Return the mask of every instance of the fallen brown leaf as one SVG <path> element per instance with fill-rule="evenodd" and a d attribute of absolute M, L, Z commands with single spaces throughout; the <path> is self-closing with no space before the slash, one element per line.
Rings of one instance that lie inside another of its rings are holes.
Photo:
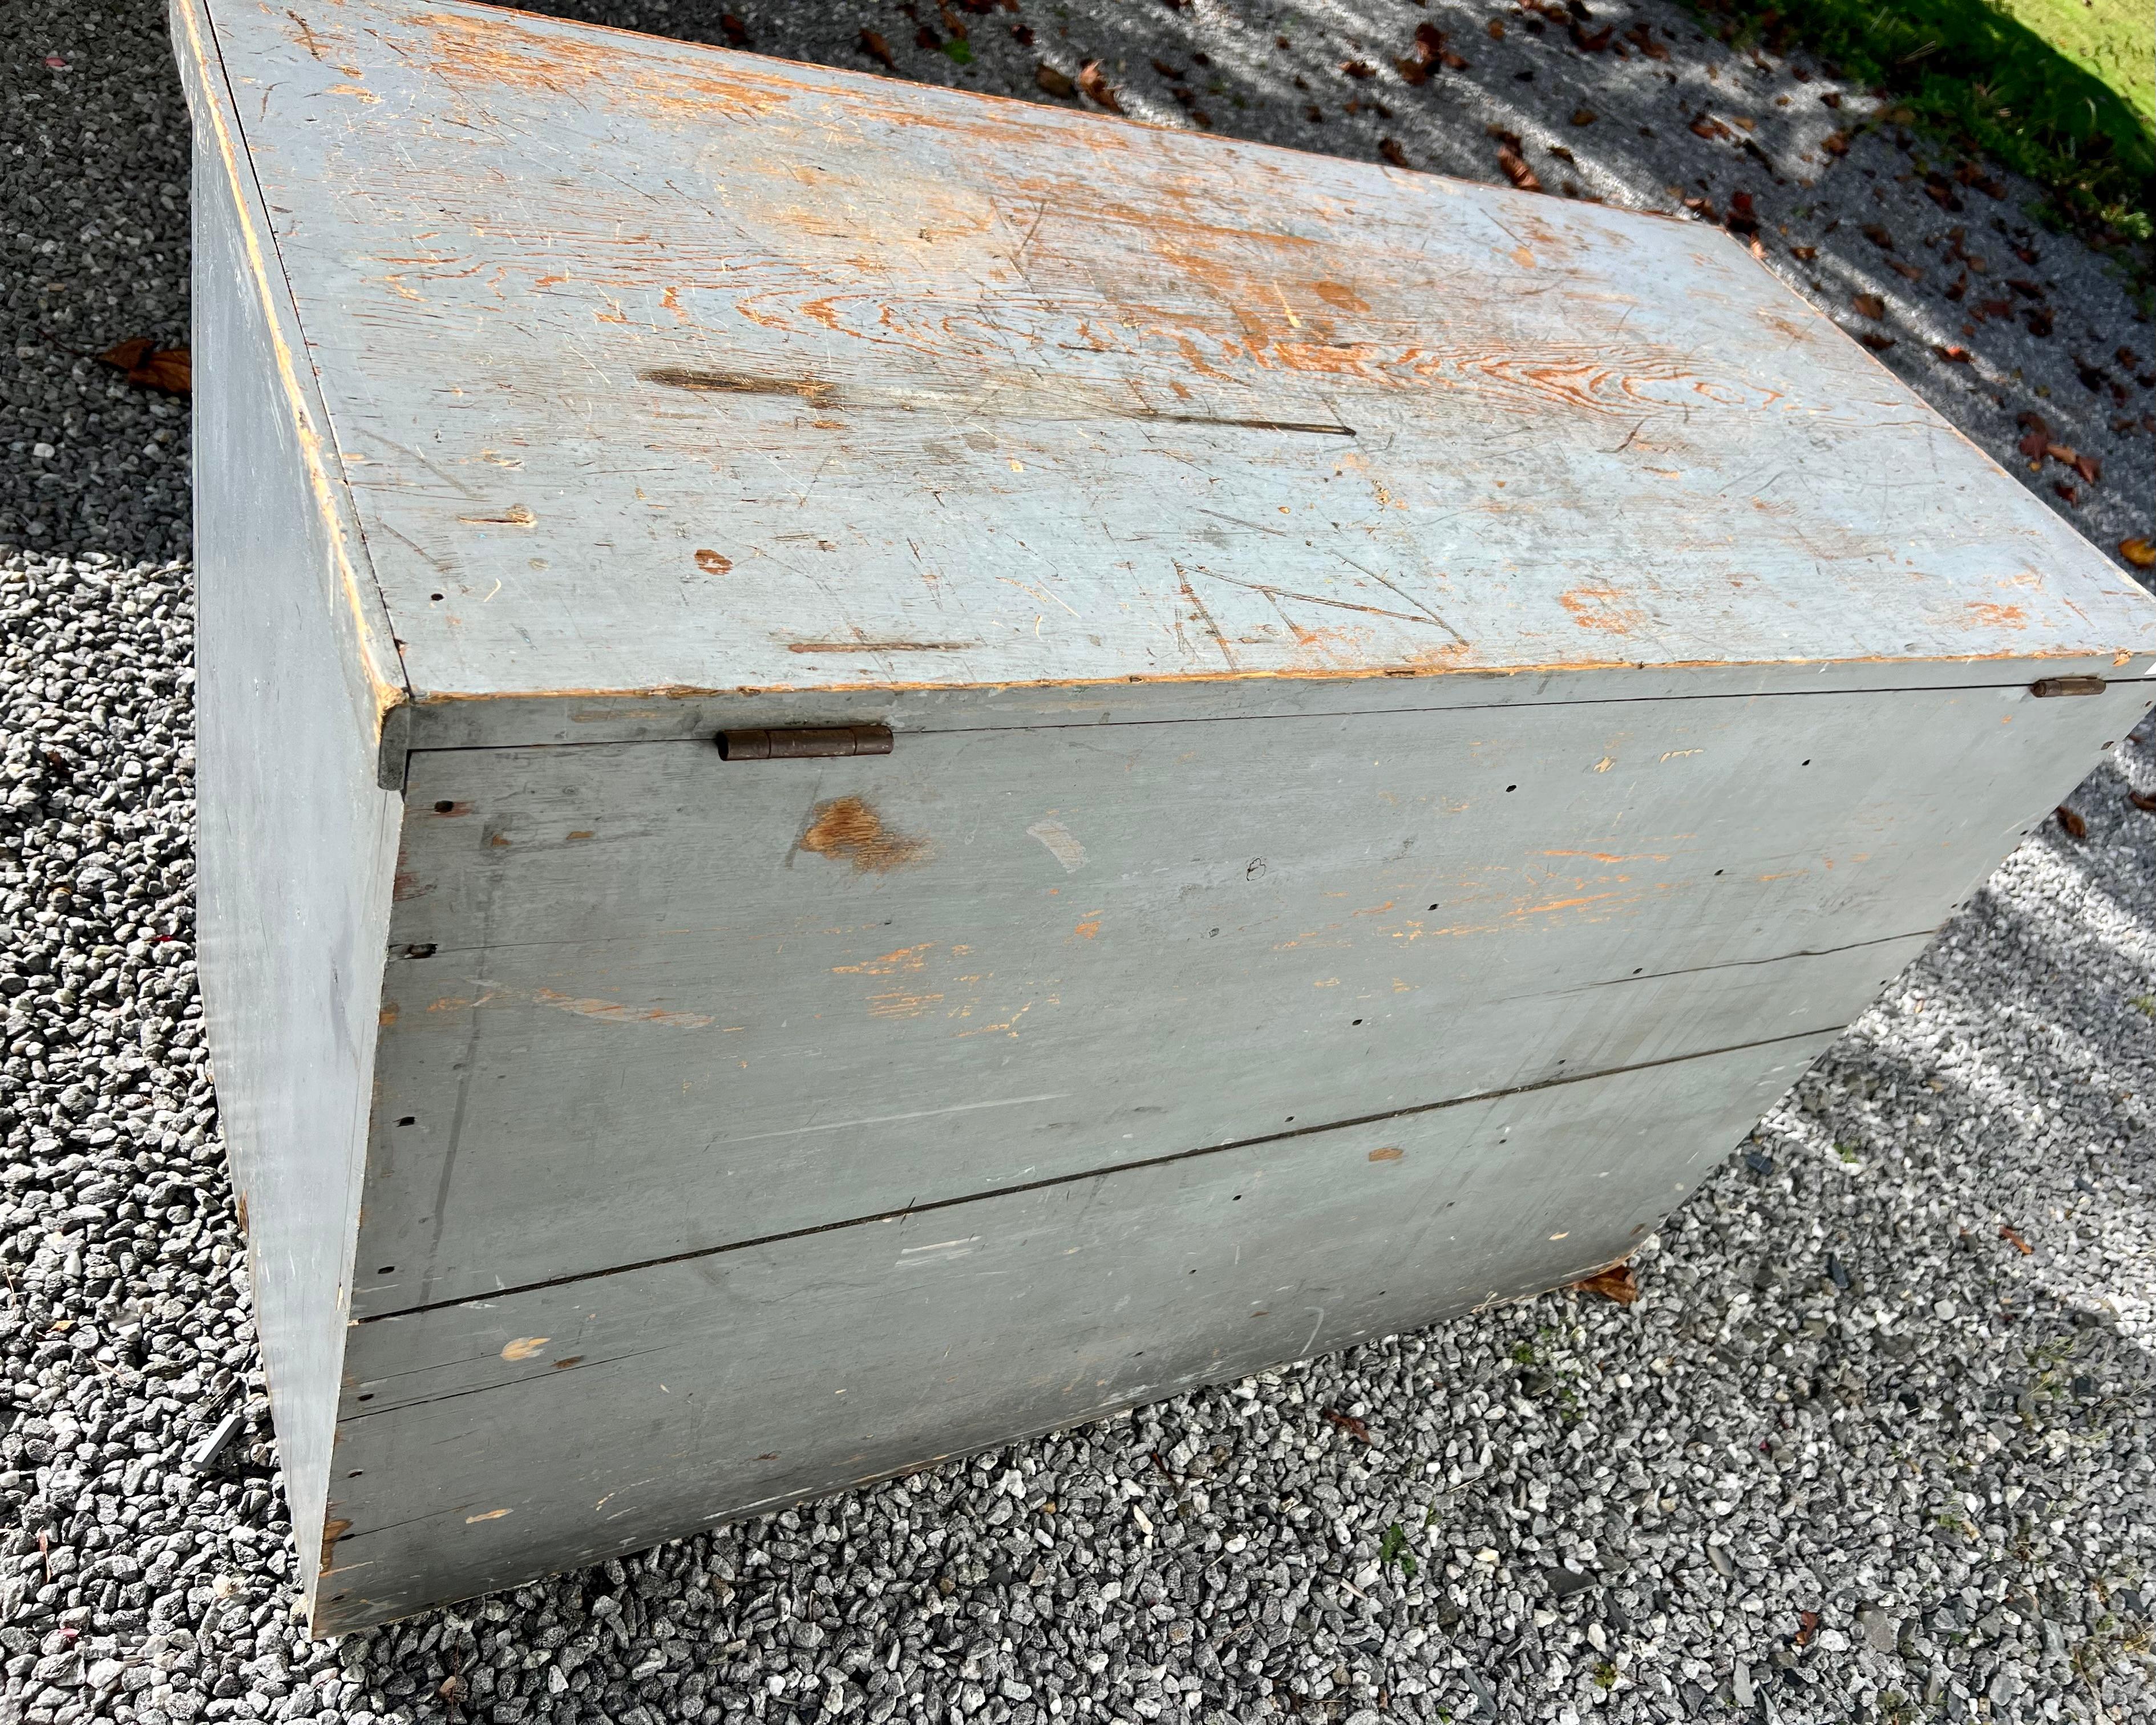
<path fill-rule="evenodd" d="M 1889 229 L 1876 223 L 1866 223 L 1860 228 L 1863 234 L 1881 249 L 1891 252 L 1895 249 L 1894 237 Z"/>
<path fill-rule="evenodd" d="M 1897 260 L 1890 260 L 1890 267 L 1906 279 L 1912 282 L 1922 281 L 1924 273 L 1921 267 L 1911 264 Z"/>
<path fill-rule="evenodd" d="M 2060 805 L 2056 813 L 2059 824 L 2071 836 L 2078 840 L 2087 839 L 2087 824 L 2085 819 L 2076 811 L 2066 805 Z"/>
<path fill-rule="evenodd" d="M 1638 1300 L 1640 1291 L 1636 1279 L 1629 1264 L 1620 1263 L 1570 1285 L 1575 1291 L 1598 1295 L 1621 1305 L 1630 1305 Z"/>
<path fill-rule="evenodd" d="M 1666 47 L 1654 39 L 1645 24 L 1637 24 L 1625 33 L 1625 39 L 1631 44 L 1644 55 L 1651 60 L 1662 61 L 1668 59 L 1668 52 Z"/>
<path fill-rule="evenodd" d="M 1098 60 L 1087 63 L 1081 69 L 1076 80 L 1078 88 L 1097 105 L 1110 111 L 1120 114 L 1122 110 L 1117 94 L 1108 82 Z"/>
<path fill-rule="evenodd" d="M 1493 18 L 1488 21 L 1486 28 L 1488 35 L 1493 39 L 1502 40 L 1506 35 L 1505 26 L 1502 20 Z"/>
<path fill-rule="evenodd" d="M 2156 567 L 2156 543 L 2145 537 L 2130 537 L 2118 542 L 2119 554 L 2133 567 L 2144 569 Z"/>
<path fill-rule="evenodd" d="M 1345 75 L 1356 80 L 1368 80 L 1375 76 L 1375 69 L 1366 62 L 1358 59 L 1343 62 L 1340 69 Z"/>
<path fill-rule="evenodd" d="M 2100 481 L 2102 475 L 2101 465 L 2096 457 L 2084 452 L 2075 456 L 2070 464 L 2087 483 L 2093 485 Z"/>
<path fill-rule="evenodd" d="M 159 348 L 148 338 L 137 337 L 119 343 L 100 356 L 101 362 L 123 372 L 128 383 L 176 396 L 186 396 L 191 393 L 191 357 L 189 348 Z"/>
<path fill-rule="evenodd" d="M 1859 335 L 1858 338 L 1861 344 L 1876 352 L 1882 352 L 1896 345 L 1896 339 L 1876 332 L 1865 332 Z"/>
<path fill-rule="evenodd" d="M 1608 47 L 1614 33 L 1614 25 L 1606 25 L 1598 31 L 1589 34 L 1577 21 L 1571 26 L 1571 36 L 1574 46 L 1582 52 L 1589 53 L 1600 52 Z"/>
<path fill-rule="evenodd" d="M 1951 362 L 1967 364 L 1973 363 L 1973 356 L 1964 347 L 1958 344 L 1942 346 L 1934 343 L 1934 351 L 1941 358 Z"/>
<path fill-rule="evenodd" d="M 1038 87 L 1052 96 L 1066 99 L 1075 96 L 1077 92 L 1077 85 L 1070 76 L 1053 66 L 1042 63 L 1036 67 L 1035 81 Z"/>
<path fill-rule="evenodd" d="M 1695 135 L 1707 139 L 1729 138 L 1732 135 L 1730 129 L 1703 110 L 1691 121 L 1689 128 Z"/>
<path fill-rule="evenodd" d="M 887 39 L 878 31 L 865 28 L 860 32 L 859 46 L 864 54 L 879 61 L 894 73 L 898 69 L 893 52 Z"/>
<path fill-rule="evenodd" d="M 1790 249 L 1791 255 L 1800 261 L 1810 262 L 1815 259 L 1817 254 L 1817 248 L 1811 246 L 1796 246 Z"/>
<path fill-rule="evenodd" d="M 1861 316 L 1876 321 L 1883 319 L 1886 314 L 1885 303 L 1881 296 L 1869 293 L 1860 293 L 1853 296 L 1852 304 L 1855 310 Z"/>
<path fill-rule="evenodd" d="M 1820 1613 L 1812 1610 L 1805 1610 L 1799 1613 L 1800 1627 L 1791 1638 L 1792 1645 L 1799 1649 L 1807 1645 L 1815 1635 L 1820 1621 Z"/>
<path fill-rule="evenodd" d="M 1530 166 L 1512 145 L 1501 142 L 1498 156 L 1500 167 L 1514 187 L 1526 192 L 1539 193 L 1543 189 L 1538 178 Z"/>
<path fill-rule="evenodd" d="M 1584 105 L 1573 110 L 1570 122 L 1573 126 L 1585 126 L 1595 123 L 1599 116 L 1593 110 Z"/>
<path fill-rule="evenodd" d="M 1411 85 L 1420 85 L 1427 80 L 1434 67 L 1440 64 L 1444 50 L 1445 35 L 1433 24 L 1426 21 L 1418 24 L 1409 54 L 1396 61 L 1395 64 L 1404 80 Z"/>
<path fill-rule="evenodd" d="M 2076 488 L 2062 481 L 2056 481 L 2053 485 L 2054 493 L 2070 505 L 2078 502 L 2078 495 Z"/>
<path fill-rule="evenodd" d="M 2013 1245 L 2023 1255 L 2033 1255 L 2033 1249 L 2022 1235 L 2010 1225 L 2002 1224 L 1999 1231 L 1999 1238 Z"/>
<path fill-rule="evenodd" d="M 1407 169 L 1410 165 L 1401 146 L 1394 139 L 1388 137 L 1381 140 L 1378 146 L 1379 153 L 1389 163 Z"/>
<path fill-rule="evenodd" d="M 1322 1409 L 1322 1418 L 1368 1446 L 1373 1445 L 1373 1439 L 1365 1421 L 1335 1409 Z"/>
<path fill-rule="evenodd" d="M 2136 809 L 2144 812 L 2156 813 L 2156 793 L 2140 792 L 2129 793 L 2128 800 Z"/>
<path fill-rule="evenodd" d="M 1830 155 L 1838 157 L 1847 155 L 1851 142 L 1845 133 L 1837 131 L 1830 134 L 1823 140 L 1821 146 Z"/>

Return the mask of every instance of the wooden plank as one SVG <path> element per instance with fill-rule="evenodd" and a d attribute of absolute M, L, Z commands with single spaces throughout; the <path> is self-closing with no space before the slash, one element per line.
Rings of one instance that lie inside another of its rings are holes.
<path fill-rule="evenodd" d="M 2020 690 L 1808 697 L 1794 737 L 1788 703 L 1727 701 L 911 736 L 886 758 L 732 763 L 692 743 L 419 754 L 392 942 L 384 1032 L 356 1312 L 374 1314 L 1004 1186 L 1846 1023 L 1995 865 L 2033 814 L 2025 784 L 2065 784 L 2102 741 L 2088 727 L 2139 715 L 2117 697 L 2038 703 Z"/>
<path fill-rule="evenodd" d="M 193 184 L 194 513 L 197 545 L 199 968 L 223 1131 L 248 1239 L 253 1297 L 287 1492 L 303 1556 L 321 1541 L 391 890 L 402 801 L 376 786 L 381 687 L 372 676 L 366 634 L 369 586 L 355 586 L 310 456 L 309 426 L 319 423 L 281 359 L 282 280 L 264 267 L 259 203 L 247 166 L 229 153 L 229 100 L 195 15 L 182 6 L 173 20 L 183 75 L 198 124 Z"/>
<path fill-rule="evenodd" d="M 350 1523 L 317 1604 L 316 1634 L 337 1633 L 858 1482 L 1563 1282 L 1630 1250 L 1830 1039 L 1814 1037 L 1332 1133 L 967 1204 L 950 1210 L 356 1326 L 338 1449 L 334 1512 Z"/>
<path fill-rule="evenodd" d="M 708 740 L 724 727 L 879 722 L 902 732 L 1296 717 L 1562 705 L 1598 705 L 1746 696 L 1795 699 L 1818 694 L 1881 693 L 1906 689 L 2027 688 L 2039 678 L 2092 675 L 2119 686 L 2118 701 L 2155 701 L 2131 660 L 2122 667 L 2106 652 L 2071 659 L 1767 664 L 1715 667 L 1706 677 L 1699 666 L 1446 675 L 1443 679 L 1385 676 L 1355 680 L 1265 677 L 1199 683 L 1145 682 L 1064 687 L 1018 685 L 926 689 L 891 687 L 652 696 L 521 695 L 407 708 L 412 748 L 449 750 L 486 746 L 506 737 L 531 745 Z M 1791 731 L 1803 729 L 1802 709 L 1789 711 Z"/>
<path fill-rule="evenodd" d="M 560 706 L 608 694 L 1177 682 L 1200 711 L 1221 679 L 1346 680 L 1497 670 L 2111 658 L 2138 673 L 2156 647 L 2152 602 L 1897 379 L 1716 229 L 1553 198 L 432 0 L 347 0 L 290 8 L 220 3 L 253 146 L 413 687 L 500 742 L 551 732 Z"/>

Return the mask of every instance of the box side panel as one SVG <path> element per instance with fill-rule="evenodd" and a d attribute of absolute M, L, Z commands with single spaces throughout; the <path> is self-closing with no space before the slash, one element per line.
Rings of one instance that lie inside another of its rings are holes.
<path fill-rule="evenodd" d="M 907 736 L 889 757 L 730 763 L 697 743 L 417 753 L 385 1003 L 382 1093 L 353 1310 L 370 1316 L 1012 1186 L 1845 1024 L 2141 710 L 2137 690 L 2069 701 L 1980 690 Z"/>
<path fill-rule="evenodd" d="M 194 171 L 195 521 L 198 573 L 198 886 L 201 974 L 224 1132 L 249 1242 L 254 1298 L 289 1497 L 305 1574 L 318 1548 L 334 1420 L 401 797 L 379 789 L 373 709 L 342 583 L 278 365 L 259 275 L 248 253 L 244 203 L 253 193 L 204 124 L 201 68 L 186 62 L 199 126 Z"/>
<path fill-rule="evenodd" d="M 1831 1039 L 1815 1036 L 1270 1146 L 1232 1150 L 589 1281 L 355 1327 L 333 1513 L 352 1522 L 316 1604 L 317 1633 L 341 1632 L 971 1450 L 1570 1281 L 1629 1252 Z"/>

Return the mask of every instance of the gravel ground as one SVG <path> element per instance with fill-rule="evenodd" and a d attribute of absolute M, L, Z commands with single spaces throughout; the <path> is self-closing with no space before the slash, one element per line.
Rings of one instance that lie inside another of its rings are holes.
<path fill-rule="evenodd" d="M 2127 799 L 2156 789 L 2156 746 L 2129 742 L 2072 799 L 2085 837 L 2051 821 L 1640 1256 L 1638 1304 L 1562 1293 L 1221 1389 L 338 1643 L 311 1643 L 292 1615 L 287 1538 L 192 983 L 185 415 L 73 351 L 184 334 L 183 122 L 155 8 L 17 0 L 0 112 L 0 285 L 15 359 L 0 407 L 0 994 L 9 1014 L 0 1097 L 0 1720 L 433 1720 L 912 1719 L 2154 1719 L 2156 1214 L 2148 1189 L 2156 1081 L 2156 820 Z M 1039 64 L 1074 77 L 1095 59 L 1132 114 L 1332 150 L 1495 178 L 1499 126 L 1552 192 L 1729 208 L 1748 187 L 1768 263 L 1887 347 L 1881 357 L 2106 547 L 2151 524 L 2148 399 L 2116 347 L 2156 348 L 2105 259 L 2027 223 L 2028 187 L 1959 177 L 1815 68 L 1733 58 L 1666 7 L 1596 8 L 1578 33 L 1513 8 L 1042 5 L 1008 12 L 738 4 L 737 27 L 761 49 L 857 65 L 865 25 L 905 74 L 1034 95 Z M 726 39 L 718 6 L 609 4 L 608 20 Z M 2102 475 L 2015 454 L 2025 409 Z M 1396 69 L 1425 21 L 1447 39 L 1420 85 Z"/>

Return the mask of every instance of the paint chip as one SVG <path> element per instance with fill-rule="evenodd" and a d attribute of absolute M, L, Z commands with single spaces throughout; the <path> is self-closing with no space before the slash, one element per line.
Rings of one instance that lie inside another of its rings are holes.
<path fill-rule="evenodd" d="M 509 1507 L 502 1507 L 465 1517 L 466 1526 L 500 1519 L 512 1512 Z"/>
<path fill-rule="evenodd" d="M 1074 873 L 1085 865 L 1088 859 L 1085 846 L 1063 824 L 1052 819 L 1045 819 L 1026 828 L 1027 834 L 1038 840 L 1061 865 L 1067 873 Z"/>
<path fill-rule="evenodd" d="M 1368 1153 L 1368 1160 L 1373 1163 L 1396 1161 L 1403 1158 L 1404 1153 L 1402 1148 L 1395 1147 L 1386 1147 L 1374 1149 Z"/>
<path fill-rule="evenodd" d="M 507 1361 L 517 1361 L 529 1358 L 538 1353 L 551 1338 L 545 1337 L 526 1337 L 513 1339 L 501 1349 L 501 1358 Z"/>

